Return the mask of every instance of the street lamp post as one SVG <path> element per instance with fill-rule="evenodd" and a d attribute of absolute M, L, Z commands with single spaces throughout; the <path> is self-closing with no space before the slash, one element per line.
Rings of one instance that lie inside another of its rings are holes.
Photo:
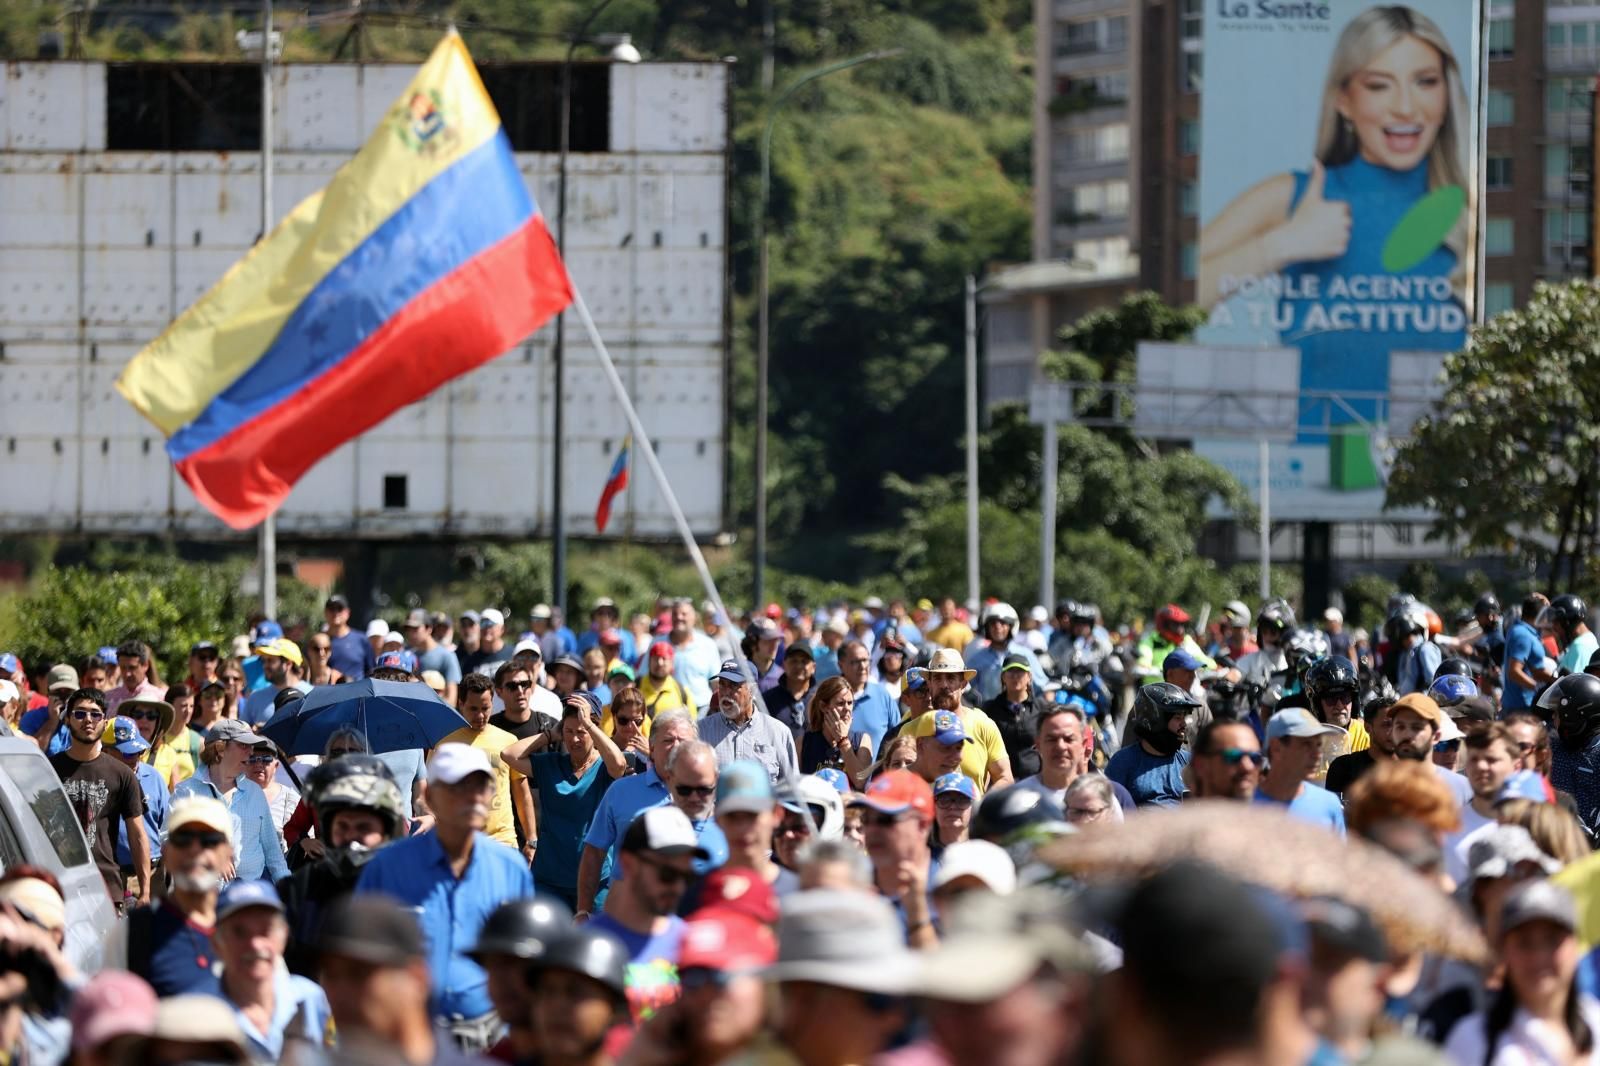
<path fill-rule="evenodd" d="M 552 349 L 553 380 L 552 475 L 552 597 L 565 615 L 566 609 L 566 572 L 567 540 L 565 524 L 564 477 L 564 328 L 565 314 L 557 316 Z M 576 49 L 587 40 L 585 35 L 595 20 L 613 0 L 601 0 L 588 13 L 569 40 L 560 74 L 560 120 L 556 243 L 565 263 L 565 253 L 568 171 L 571 120 L 572 68 Z M 636 63 L 642 58 L 626 34 L 617 36 L 611 56 L 614 61 Z"/>
<path fill-rule="evenodd" d="M 756 219 L 757 232 L 759 300 L 756 435 L 755 450 L 756 454 L 753 600 L 758 605 L 765 600 L 764 574 L 767 549 L 767 496 L 769 337 L 769 245 L 766 225 L 771 173 L 770 156 L 775 122 L 784 104 L 802 87 L 825 76 L 871 61 L 900 54 L 903 48 L 869 52 L 822 67 L 803 76 L 785 88 L 774 100 L 769 109 L 761 143 L 759 204 Z"/>

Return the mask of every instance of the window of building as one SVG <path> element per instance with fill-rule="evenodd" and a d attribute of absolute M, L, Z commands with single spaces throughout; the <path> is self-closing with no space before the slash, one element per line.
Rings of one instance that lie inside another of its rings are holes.
<path fill-rule="evenodd" d="M 1507 90 L 1491 89 L 1488 93 L 1486 106 L 1487 114 L 1487 124 L 1492 127 L 1510 126 L 1514 120 L 1514 95 Z"/>
<path fill-rule="evenodd" d="M 1203 64 L 1203 54 L 1197 49 L 1185 48 L 1180 54 L 1180 83 L 1182 90 L 1187 93 L 1197 93 L 1202 90 Z"/>
<path fill-rule="evenodd" d="M 1198 119 L 1181 119 L 1179 127 L 1179 150 L 1182 155 L 1196 155 L 1200 152 L 1201 144 L 1201 127 Z"/>
<path fill-rule="evenodd" d="M 1097 272 L 1105 274 L 1123 273 L 1129 267 L 1130 243 L 1127 237 L 1110 237 L 1101 239 L 1075 241 L 1071 247 L 1071 258 L 1092 264 Z"/>
<path fill-rule="evenodd" d="M 1587 211 L 1582 209 L 1562 210 L 1558 209 L 1546 212 L 1545 235 L 1547 245 L 1564 245 L 1579 246 L 1588 244 L 1589 230 L 1589 216 Z"/>
<path fill-rule="evenodd" d="M 1127 181 L 1121 180 L 1080 183 L 1072 188 L 1072 205 L 1075 221 L 1109 220 L 1126 218 L 1128 214 L 1129 198 L 1129 186 Z"/>
<path fill-rule="evenodd" d="M 1486 160 L 1486 188 L 1495 191 L 1509 190 L 1512 186 L 1512 157 L 1505 155 L 1489 155 Z"/>
<path fill-rule="evenodd" d="M 1126 15 L 1106 18 L 1083 19 L 1062 24 L 1057 41 L 1056 54 L 1060 57 L 1122 51 L 1127 48 L 1128 25 Z"/>
<path fill-rule="evenodd" d="M 1104 20 L 1104 49 L 1108 51 L 1116 51 L 1126 49 L 1128 41 L 1128 20 L 1126 16 L 1116 16 Z"/>
<path fill-rule="evenodd" d="M 1183 280 L 1193 280 L 1197 278 L 1198 270 L 1198 261 L 1197 244 L 1193 242 L 1188 242 L 1182 245 L 1181 254 L 1181 268 Z"/>
<path fill-rule="evenodd" d="M 1485 233 L 1485 251 L 1488 256 L 1503 256 L 1513 254 L 1514 227 L 1512 219 L 1491 217 L 1486 220 Z"/>
<path fill-rule="evenodd" d="M 1203 31 L 1205 0 L 1183 0 L 1181 11 L 1181 37 L 1184 41 L 1201 39 Z"/>
<path fill-rule="evenodd" d="M 1085 164 L 1121 162 L 1128 158 L 1129 144 L 1129 134 L 1127 123 L 1114 123 L 1101 126 L 1068 131 L 1065 139 L 1068 162 Z"/>
<path fill-rule="evenodd" d="M 1484 299 L 1484 315 L 1485 319 L 1491 318 L 1514 307 L 1514 289 L 1511 282 L 1489 282 L 1485 284 Z"/>
<path fill-rule="evenodd" d="M 1594 91 L 1592 78 L 1582 77 L 1557 77 L 1549 79 L 1546 90 L 1546 108 L 1549 115 L 1557 117 L 1569 117 L 1586 115 L 1592 106 Z"/>
<path fill-rule="evenodd" d="M 107 148 L 113 151 L 259 151 L 261 138 L 261 85 L 260 66 L 244 63 L 171 64 L 165 63 L 111 63 L 106 68 L 106 108 Z"/>
<path fill-rule="evenodd" d="M 1180 213 L 1183 218 L 1193 218 L 1198 216 L 1199 209 L 1198 194 L 1198 183 L 1193 180 L 1186 180 L 1181 184 L 1180 199 Z"/>
<path fill-rule="evenodd" d="M 1488 54 L 1490 59 L 1501 59 L 1510 58 L 1514 51 L 1514 21 L 1510 18 L 1495 17 L 1490 19 L 1488 33 Z"/>

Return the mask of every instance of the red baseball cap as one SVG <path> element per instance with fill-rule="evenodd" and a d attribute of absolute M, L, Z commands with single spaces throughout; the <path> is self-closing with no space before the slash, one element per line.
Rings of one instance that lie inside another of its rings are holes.
<path fill-rule="evenodd" d="M 711 909 L 698 912 L 688 920 L 684 928 L 679 948 L 678 969 L 701 968 L 722 971 L 756 971 L 772 965 L 777 961 L 777 940 L 771 928 L 743 914 L 721 909 Z"/>
<path fill-rule="evenodd" d="M 893 770 L 879 775 L 870 782 L 865 792 L 856 798 L 851 805 L 864 805 L 886 814 L 899 814 L 912 809 L 926 819 L 932 819 L 934 811 L 934 801 L 931 786 L 917 774 L 909 770 Z"/>
<path fill-rule="evenodd" d="M 671 661 L 675 655 L 675 650 L 671 642 L 658 640 L 649 645 L 648 656 L 658 656 Z"/>
<path fill-rule="evenodd" d="M 782 620 L 783 614 L 781 606 L 775 602 L 770 602 L 765 608 L 764 612 L 766 617 L 774 621 Z"/>
<path fill-rule="evenodd" d="M 615 629 L 607 629 L 600 632 L 598 639 L 598 643 L 602 645 L 609 646 L 620 647 L 622 642 L 620 632 Z"/>
<path fill-rule="evenodd" d="M 777 899 L 770 885 L 758 874 L 751 870 L 723 866 L 708 874 L 701 886 L 696 914 L 713 911 L 738 913 L 758 922 L 770 925 L 777 924 L 779 913 Z"/>

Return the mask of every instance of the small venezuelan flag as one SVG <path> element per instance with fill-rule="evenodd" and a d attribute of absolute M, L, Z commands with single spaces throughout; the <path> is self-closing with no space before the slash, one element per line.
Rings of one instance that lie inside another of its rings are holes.
<path fill-rule="evenodd" d="M 408 404 L 509 349 L 571 303 L 571 286 L 552 239 L 520 173 L 502 125 L 458 33 L 449 32 L 361 150 L 324 189 L 306 199 L 207 293 L 129 363 L 116 385 L 124 397 L 167 436 L 167 452 L 200 501 L 231 527 L 246 529 L 273 513 L 303 474 L 326 454 Z"/>
<path fill-rule="evenodd" d="M 595 521 L 597 533 L 604 533 L 609 522 L 612 504 L 616 496 L 626 488 L 628 481 L 628 473 L 631 451 L 631 435 L 625 437 L 611 469 L 597 506 Z"/>

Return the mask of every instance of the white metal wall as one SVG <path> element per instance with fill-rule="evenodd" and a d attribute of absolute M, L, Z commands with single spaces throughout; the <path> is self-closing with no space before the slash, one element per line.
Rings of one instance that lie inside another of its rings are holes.
<path fill-rule="evenodd" d="M 10 63 L 0 78 L 0 505 L 0 529 L 13 531 L 178 532 L 203 535 L 224 531 L 172 472 L 160 435 L 111 388 L 122 366 L 250 248 L 260 226 L 258 154 L 106 152 L 105 67 L 99 63 Z M 726 68 L 719 64 L 612 65 L 611 152 L 570 157 L 567 262 L 610 346 L 696 532 L 715 534 L 723 525 Z M 553 324 L 504 356 L 402 411 L 324 459 L 304 477 L 279 514 L 280 531 L 335 535 L 540 534 L 550 530 Z M 281 215 L 318 188 L 355 152 L 415 71 L 410 65 L 294 65 L 278 69 L 274 204 Z M 566 392 L 566 506 L 568 531 L 593 534 L 593 508 L 625 428 L 618 406 L 581 331 L 568 322 Z M 610 535 L 672 533 L 661 496 L 640 465 L 612 519 Z M 520 167 L 554 230 L 558 162 L 555 155 L 521 154 Z M 385 476 L 408 475 L 409 507 L 390 511 L 382 507 Z"/>

